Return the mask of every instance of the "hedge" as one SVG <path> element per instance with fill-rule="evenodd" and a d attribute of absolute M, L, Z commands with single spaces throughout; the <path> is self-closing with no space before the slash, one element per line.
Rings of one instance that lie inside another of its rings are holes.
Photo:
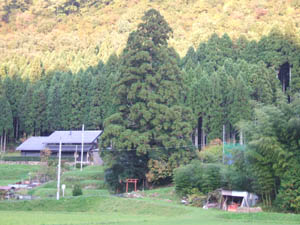
<path fill-rule="evenodd" d="M 41 157 L 37 156 L 5 156 L 1 159 L 4 161 L 9 161 L 16 162 L 21 161 L 32 162 L 30 161 L 34 162 L 38 162 L 41 161 Z M 61 159 L 65 161 L 72 162 L 74 161 L 74 158 L 72 157 L 62 157 Z M 59 159 L 55 156 L 50 157 L 51 160 L 55 160 Z"/>

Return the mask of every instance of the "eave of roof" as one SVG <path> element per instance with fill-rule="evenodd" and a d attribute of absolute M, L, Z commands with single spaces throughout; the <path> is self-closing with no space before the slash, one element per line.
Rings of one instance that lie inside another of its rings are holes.
<path fill-rule="evenodd" d="M 45 143 L 49 144 L 58 143 L 60 142 L 60 140 L 65 144 L 81 144 L 82 142 L 82 131 L 55 131 L 49 136 Z M 100 130 L 95 130 L 89 131 L 91 130 L 87 131 L 84 131 L 83 134 L 83 139 L 84 143 L 93 143 L 102 133 L 102 131 Z"/>
<path fill-rule="evenodd" d="M 22 151 L 39 151 L 43 150 L 49 146 L 47 145 L 54 145 L 52 144 L 58 145 L 60 141 L 61 140 L 63 144 L 72 145 L 78 145 L 78 149 L 81 149 L 82 137 L 82 131 L 54 131 L 50 136 L 46 137 L 31 137 L 25 141 L 19 146 L 15 150 Z M 102 130 L 94 130 L 90 131 L 84 131 L 84 145 L 89 146 L 96 141 L 98 137 L 102 134 Z M 66 146 L 62 148 L 62 151 L 65 151 L 64 148 L 68 148 Z M 84 151 L 88 151 L 85 148 Z M 68 151 L 72 151 L 70 150 L 65 150 Z"/>
<path fill-rule="evenodd" d="M 44 145 L 45 140 L 49 137 L 31 137 L 25 141 L 19 146 L 15 149 L 18 151 L 20 151 L 41 150 L 45 149 L 45 143 Z"/>

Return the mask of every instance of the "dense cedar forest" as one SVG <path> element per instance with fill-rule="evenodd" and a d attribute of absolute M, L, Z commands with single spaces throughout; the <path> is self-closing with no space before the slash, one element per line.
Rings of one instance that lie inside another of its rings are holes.
<path fill-rule="evenodd" d="M 30 62 L 26 61 L 13 67 L 14 61 L 3 62 L 0 66 L 0 125 L 1 149 L 5 149 L 5 145 L 33 135 L 47 135 L 55 130 L 80 129 L 83 123 L 87 129 L 99 129 L 104 130 L 101 140 L 101 153 L 107 166 L 106 180 L 112 190 L 120 192 L 123 186 L 120 182 L 128 177 L 135 177 L 153 184 L 166 184 L 171 182 L 174 169 L 190 163 L 202 149 L 212 141 L 222 139 L 224 126 L 226 142 L 246 144 L 247 150 L 238 155 L 230 169 L 230 173 L 237 177 L 239 185 L 227 182 L 226 186 L 236 189 L 254 191 L 260 195 L 266 205 L 271 206 L 272 202 L 281 201 L 277 206 L 287 211 L 300 212 L 300 178 L 294 174 L 299 174 L 300 157 L 299 148 L 300 128 L 299 109 L 300 95 L 300 37 L 293 26 L 287 26 L 285 30 L 274 28 L 257 40 L 249 39 L 244 35 L 232 37 L 225 33 L 219 36 L 218 31 L 196 45 L 191 43 L 185 55 L 180 54 L 169 44 L 176 33 L 165 18 L 157 10 L 151 9 L 142 16 L 137 27 L 129 34 L 125 48 L 118 54 L 112 52 L 106 61 L 98 60 L 95 64 L 72 69 L 72 63 L 67 64 L 65 60 L 77 62 L 81 56 L 61 60 L 67 65 L 45 68 L 43 63 L 34 56 Z M 70 0 L 72 8 L 56 6 L 57 14 L 63 12 L 66 16 L 75 14 L 80 7 Z M 1 16 L 9 24 L 10 13 Z M 97 48 L 97 55 L 106 49 Z M 109 5 L 109 0 L 100 3 Z M 23 1 L 26 6 L 31 1 Z M 95 53 L 90 53 L 93 60 Z M 16 62 L 22 58 L 15 57 Z"/>
<path fill-rule="evenodd" d="M 300 70 L 299 47 L 295 43 L 294 37 L 290 37 L 274 30 L 268 36 L 264 36 L 258 41 L 249 41 L 243 37 L 234 42 L 226 34 L 222 36 L 212 35 L 208 41 L 202 43 L 195 49 L 191 46 L 185 56 L 181 58 L 172 50 L 173 61 L 180 72 L 180 77 L 175 79 L 181 84 L 170 84 L 169 88 L 176 92 L 176 104 L 188 107 L 192 110 L 193 118 L 189 120 L 193 129 L 193 135 L 198 129 L 199 145 L 203 145 L 216 138 L 222 138 L 222 126 L 226 126 L 226 138 L 238 139 L 238 121 L 253 118 L 254 108 L 259 105 L 271 104 L 276 105 L 280 99 L 286 98 L 289 102 L 300 89 Z M 36 80 L 24 78 L 17 72 L 12 75 L 1 75 L 1 116 L 1 136 L 6 136 L 9 141 L 13 141 L 25 136 L 38 135 L 46 135 L 58 129 L 80 129 L 83 122 L 88 129 L 104 129 L 104 120 L 117 111 L 117 104 L 113 99 L 119 94 L 113 90 L 116 83 L 123 77 L 123 70 L 120 66 L 122 59 L 113 53 L 106 63 L 99 61 L 98 65 L 75 73 L 56 70 L 51 72 L 41 71 L 40 78 Z M 172 88 L 176 85 L 180 85 L 180 89 Z"/>

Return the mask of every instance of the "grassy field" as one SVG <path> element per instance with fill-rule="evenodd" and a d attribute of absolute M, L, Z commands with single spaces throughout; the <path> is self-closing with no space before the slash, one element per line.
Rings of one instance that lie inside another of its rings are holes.
<path fill-rule="evenodd" d="M 12 184 L 28 178 L 29 177 L 29 173 L 33 173 L 37 171 L 40 167 L 39 166 L 25 165 L 5 165 L 1 164 L 0 167 L 0 186 L 5 185 Z"/>
<path fill-rule="evenodd" d="M 141 199 L 130 199 L 111 196 L 107 195 L 108 196 L 90 197 L 83 196 L 79 197 L 67 198 L 57 201 L 53 199 L 46 199 L 30 201 L 4 202 L 0 202 L 0 224 L 11 225 L 34 225 L 51 224 L 55 225 L 70 224 L 78 225 L 109 224 L 124 224 L 167 225 L 174 225 L 178 224 L 191 225 L 201 224 L 210 225 L 222 225 L 220 224 L 235 225 L 247 224 L 256 225 L 265 225 L 300 224 L 300 215 L 270 213 L 242 214 L 229 213 L 217 210 L 207 210 L 180 205 L 174 202 L 166 201 L 162 199 L 155 199 L 146 197 Z"/>
<path fill-rule="evenodd" d="M 68 197 L 72 196 L 72 189 L 75 184 L 79 184 L 82 188 L 84 195 L 108 195 L 108 192 L 104 183 L 104 170 L 102 166 L 90 166 L 85 168 L 81 171 L 78 169 L 74 169 L 66 172 L 62 174 L 61 180 L 61 184 L 65 184 L 66 186 L 65 196 Z M 51 181 L 43 185 L 31 190 L 27 193 L 34 196 L 45 198 L 46 197 L 52 197 L 56 196 L 56 189 L 57 185 L 56 181 Z"/>
<path fill-rule="evenodd" d="M 243 224 L 248 225 L 265 225 L 300 224 L 300 215 L 271 213 L 243 214 L 238 214 L 215 210 L 206 210 L 199 208 L 184 206 L 180 204 L 180 199 L 176 194 L 173 187 L 168 187 L 140 192 L 143 197 L 137 199 L 117 197 L 109 194 L 107 190 L 98 183 L 103 182 L 104 172 L 102 167 L 90 166 L 81 171 L 77 169 L 66 172 L 62 175 L 62 181 L 67 185 L 66 196 L 59 201 L 55 200 L 56 188 L 56 182 L 51 182 L 47 183 L 35 189 L 29 191 L 29 194 L 40 197 L 40 199 L 29 201 L 4 201 L 0 202 L 0 224 L 7 225 L 77 225 L 111 225 L 115 224 L 134 225 L 203 225 L 239 225 Z M 0 170 L 5 172 L 1 174 L 0 178 L 8 179 L 10 175 L 17 180 L 26 177 L 30 171 L 38 170 L 38 167 L 20 165 L 6 166 L 1 165 Z M 83 196 L 77 197 L 72 197 L 71 188 L 75 183 L 79 183 L 83 189 Z"/>

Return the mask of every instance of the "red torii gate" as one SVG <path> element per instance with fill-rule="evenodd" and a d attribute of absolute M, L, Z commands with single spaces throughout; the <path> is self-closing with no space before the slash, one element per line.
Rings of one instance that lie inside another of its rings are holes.
<path fill-rule="evenodd" d="M 128 183 L 134 183 L 134 190 L 136 193 L 137 189 L 137 185 L 138 179 L 127 179 L 126 182 L 126 193 L 128 193 Z"/>

